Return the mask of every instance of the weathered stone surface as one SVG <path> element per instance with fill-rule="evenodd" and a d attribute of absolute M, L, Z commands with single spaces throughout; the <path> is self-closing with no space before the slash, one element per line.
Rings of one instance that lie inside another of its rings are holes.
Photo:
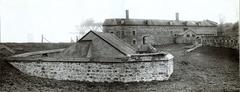
<path fill-rule="evenodd" d="M 101 62 L 97 63 L 89 62 L 66 62 L 68 61 L 62 62 L 28 62 L 24 61 L 10 62 L 10 63 L 21 71 L 29 75 L 60 80 L 77 80 L 81 81 L 100 82 L 112 82 L 116 81 L 123 82 L 144 81 L 160 80 L 167 80 L 173 72 L 173 60 L 172 58 L 169 60 L 154 61 L 126 62 Z"/>

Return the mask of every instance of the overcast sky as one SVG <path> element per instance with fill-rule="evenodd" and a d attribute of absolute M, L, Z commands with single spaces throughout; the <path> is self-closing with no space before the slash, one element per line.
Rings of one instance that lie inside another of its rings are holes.
<path fill-rule="evenodd" d="M 83 21 L 90 18 L 94 19 L 96 21 L 103 22 L 107 18 L 125 18 L 125 10 L 128 9 L 130 14 L 130 18 L 150 19 L 154 19 L 175 20 L 175 13 L 179 12 L 180 16 L 180 20 L 195 20 L 199 21 L 201 20 L 208 19 L 219 23 L 219 17 L 223 17 L 225 22 L 237 22 L 239 15 L 239 0 L 0 0 L 1 31 L 1 42 L 41 42 L 41 33 L 51 42 L 70 42 L 70 39 L 76 39 L 76 34 L 71 33 L 77 31 L 76 26 L 79 25 Z"/>

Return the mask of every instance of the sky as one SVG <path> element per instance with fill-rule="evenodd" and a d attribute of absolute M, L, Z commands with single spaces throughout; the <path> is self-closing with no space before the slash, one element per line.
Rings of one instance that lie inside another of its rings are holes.
<path fill-rule="evenodd" d="M 48 41 L 53 42 L 69 42 L 76 39 L 77 26 L 81 24 L 85 20 L 89 19 L 93 19 L 97 22 L 103 22 L 107 18 L 125 18 L 125 10 L 128 9 L 129 11 L 130 18 L 143 19 L 152 19 L 175 20 L 175 13 L 179 11 L 180 20 L 194 20 L 199 21 L 207 19 L 217 22 L 219 22 L 219 17 L 223 18 L 224 22 L 236 22 L 239 18 L 239 0 L 0 0 L 1 42 L 41 42 L 41 35 L 43 35 Z"/>

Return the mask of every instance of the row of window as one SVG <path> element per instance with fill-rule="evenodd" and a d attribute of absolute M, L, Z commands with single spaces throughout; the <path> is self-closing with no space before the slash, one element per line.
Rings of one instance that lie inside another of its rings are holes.
<path fill-rule="evenodd" d="M 118 31 L 117 30 L 116 35 L 121 35 L 119 34 L 124 35 L 125 35 L 125 32 L 123 31 Z M 132 31 L 132 35 L 135 36 L 136 35 L 136 31 Z M 112 30 L 110 33 L 114 34 L 114 32 Z M 168 31 L 172 34 L 173 34 L 173 31 Z M 177 34 L 174 34 L 174 36 L 177 36 Z"/>
<path fill-rule="evenodd" d="M 124 31 L 117 31 L 116 34 L 119 35 L 120 33 L 121 32 L 121 35 L 125 35 L 125 32 Z M 132 31 L 132 35 L 135 36 L 136 34 L 136 32 L 134 31 Z M 113 32 L 109 32 L 113 34 L 115 33 Z"/>
<path fill-rule="evenodd" d="M 190 37 L 190 34 L 187 34 L 186 37 Z M 195 37 L 194 33 L 193 35 L 192 33 L 192 37 Z"/>

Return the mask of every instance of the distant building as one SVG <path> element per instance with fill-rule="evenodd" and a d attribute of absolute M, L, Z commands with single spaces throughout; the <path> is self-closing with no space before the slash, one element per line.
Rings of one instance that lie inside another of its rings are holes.
<path fill-rule="evenodd" d="M 176 13 L 176 20 L 163 20 L 143 19 L 133 19 L 129 18 L 129 13 L 130 12 L 126 11 L 126 18 L 106 19 L 103 24 L 103 32 L 108 33 L 112 33 L 116 35 L 118 37 L 122 39 L 133 46 L 138 47 L 143 44 L 148 43 L 152 44 L 153 45 L 158 45 L 176 43 L 176 40 L 179 34 L 183 33 L 185 31 L 191 30 L 198 36 L 216 36 L 217 34 L 217 23 L 209 20 L 197 21 L 185 21 L 179 20 L 179 15 L 180 14 Z M 184 41 L 179 41 L 182 42 Z"/>
<path fill-rule="evenodd" d="M 176 38 L 176 43 L 190 43 L 195 41 L 196 39 L 197 33 L 196 33 L 193 31 L 189 29 L 190 30 L 183 31 L 183 32 L 178 34 Z"/>

